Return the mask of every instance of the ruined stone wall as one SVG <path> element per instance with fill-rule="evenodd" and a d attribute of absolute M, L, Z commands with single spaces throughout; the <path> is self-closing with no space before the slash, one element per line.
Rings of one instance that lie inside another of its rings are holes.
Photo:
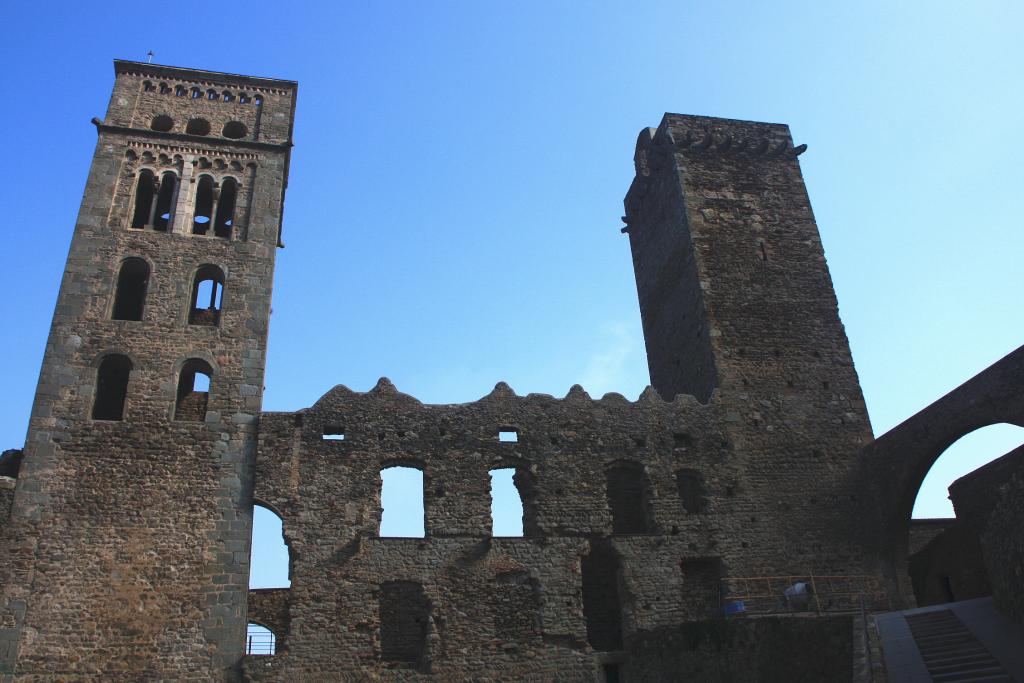
<path fill-rule="evenodd" d="M 918 607 L 986 596 L 992 593 L 978 535 L 964 525 L 955 525 L 936 536 L 909 557 L 908 568 Z"/>
<path fill-rule="evenodd" d="M 447 681 L 502 674 L 524 680 L 590 680 L 630 634 L 709 617 L 718 607 L 721 576 L 755 576 L 804 573 L 859 574 L 865 570 L 855 546 L 840 538 L 823 551 L 807 541 L 825 534 L 845 510 L 818 509 L 816 521 L 784 527 L 760 498 L 762 488 L 745 469 L 746 454 L 736 448 L 731 406 L 720 397 L 703 406 L 690 396 L 667 403 L 650 389 L 634 404 L 613 393 L 594 401 L 577 386 L 562 400 L 543 395 L 517 396 L 503 384 L 475 404 L 424 405 L 383 381 L 365 395 L 337 386 L 310 408 L 296 413 L 263 413 L 254 498 L 282 515 L 284 536 L 292 554 L 289 649 L 272 663 L 248 657 L 245 670 L 258 680 L 310 679 L 357 672 L 390 680 L 430 674 Z M 417 467 L 424 472 L 425 538 L 380 538 L 380 469 L 395 464 Z M 492 538 L 488 470 L 507 466 L 529 474 L 535 505 L 534 530 L 521 538 Z M 640 468 L 648 485 L 634 503 L 649 509 L 650 527 L 642 533 L 615 533 L 607 473 L 629 462 Z M 389 636 L 389 623 L 402 622 L 391 593 L 416 595 L 403 602 L 422 605 L 422 619 L 409 618 L 402 636 Z M 821 482 L 796 470 L 788 483 L 815 499 L 842 482 Z M 678 475 L 700 476 L 703 504 L 698 510 L 687 510 Z M 589 558 L 609 555 L 611 570 L 588 575 Z M 518 442 L 499 442 L 499 430 L 515 429 Z M 618 617 L 618 644 L 606 629 Z M 323 434 L 344 432 L 344 440 L 324 440 Z"/>
<path fill-rule="evenodd" d="M 14 495 L 14 491 L 16 484 L 16 480 L 10 477 L 0 477 L 0 518 L 5 524 L 10 511 Z"/>
<path fill-rule="evenodd" d="M 278 131 L 279 144 L 224 138 L 217 129 L 206 136 L 149 130 L 149 113 L 160 96 L 160 110 L 181 121 L 223 106 L 225 119 L 240 115 L 230 104 L 145 91 L 145 81 L 172 73 L 180 81 L 238 89 L 231 77 L 117 61 L 115 88 L 107 118 L 98 125 L 98 139 L 45 353 L 11 518 L 3 533 L 11 561 L 3 567 L 3 654 L 0 671 L 17 673 L 21 679 L 68 677 L 76 680 L 235 679 L 244 636 L 251 520 L 251 469 L 261 397 L 272 279 L 289 149 Z M 191 233 L 198 174 L 235 175 L 244 188 L 229 239 Z M 144 168 L 179 180 L 167 229 L 132 228 L 129 214 Z M 94 419 L 102 360 L 113 353 L 127 357 L 131 365 L 122 419 Z M 146 262 L 149 272 L 141 320 L 112 320 L 119 271 L 128 257 Z M 199 359 L 213 369 L 209 393 L 198 420 L 184 421 L 175 408 L 182 368 L 188 359 Z M 215 266 L 223 275 L 224 292 L 218 326 L 189 324 L 195 275 L 205 266 Z M 262 104 L 264 120 L 292 122 L 294 83 L 264 82 L 278 92 Z"/>
<path fill-rule="evenodd" d="M 622 666 L 622 681 L 699 681 L 703 683 L 766 682 L 785 681 L 789 683 L 837 683 L 853 681 L 853 619 L 849 616 L 825 618 L 768 618 L 691 623 L 676 627 L 638 633 L 630 639 L 628 663 Z"/>
<path fill-rule="evenodd" d="M 1024 535 L 1021 531 L 1024 527 L 1024 474 L 1017 472 L 999 491 L 999 496 L 981 540 L 995 603 L 1005 613 L 1020 623 L 1024 623 Z"/>
<path fill-rule="evenodd" d="M 955 481 L 950 487 L 950 495 L 958 517 L 980 545 L 993 596 L 999 608 L 1018 621 L 1024 622 L 1024 537 L 1021 531 L 1024 518 L 1024 447 L 1020 447 Z"/>
<path fill-rule="evenodd" d="M 935 518 L 931 519 L 911 519 L 908 552 L 911 555 L 915 554 L 937 536 L 956 525 L 956 518 Z"/>

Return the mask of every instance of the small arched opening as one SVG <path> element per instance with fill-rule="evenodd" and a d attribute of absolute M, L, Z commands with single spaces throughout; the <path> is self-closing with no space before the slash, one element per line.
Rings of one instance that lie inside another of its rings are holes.
<path fill-rule="evenodd" d="M 133 365 L 128 357 L 120 354 L 110 354 L 103 358 L 97 372 L 97 380 L 91 417 L 95 420 L 118 421 L 123 420 L 129 380 Z"/>
<path fill-rule="evenodd" d="M 154 117 L 151 122 L 150 126 L 152 130 L 160 132 L 169 132 L 173 126 L 173 121 L 170 116 L 161 114 Z"/>
<path fill-rule="evenodd" d="M 191 302 L 188 320 L 190 325 L 213 326 L 219 326 L 225 277 L 223 271 L 217 266 L 208 264 L 200 267 L 197 271 L 192 288 Z"/>
<path fill-rule="evenodd" d="M 379 537 L 424 538 L 426 529 L 424 499 L 424 472 L 421 465 L 415 466 L 391 466 L 381 469 L 381 520 L 379 530 Z"/>
<path fill-rule="evenodd" d="M 185 361 L 179 374 L 174 417 L 175 421 L 204 421 L 206 414 L 213 373 L 212 368 L 208 362 L 202 359 L 194 358 Z"/>
<path fill-rule="evenodd" d="M 208 120 L 201 118 L 194 118 L 189 120 L 186 126 L 186 133 L 192 135 L 205 136 L 209 134 L 211 129 L 211 126 Z"/>
<path fill-rule="evenodd" d="M 118 275 L 111 319 L 137 321 L 142 320 L 148 286 L 150 271 L 149 264 L 142 258 L 132 257 L 125 260 L 122 264 Z"/>
<path fill-rule="evenodd" d="M 148 169 L 144 169 L 139 172 L 135 193 L 135 202 L 131 228 L 136 229 L 142 229 L 153 223 L 151 213 L 155 208 L 154 200 L 156 192 L 156 184 L 153 172 Z"/>
<path fill-rule="evenodd" d="M 244 138 L 247 134 L 247 128 L 243 123 L 236 121 L 231 121 L 226 123 L 222 131 L 224 137 L 232 139 L 239 139 Z"/>
<path fill-rule="evenodd" d="M 162 174 L 156 199 L 153 219 L 152 223 L 155 230 L 165 232 L 170 230 L 173 220 L 174 205 L 177 194 L 177 187 L 178 179 L 176 174 L 170 170 Z"/>
<path fill-rule="evenodd" d="M 235 209 L 237 201 L 238 185 L 234 178 L 227 177 L 221 182 L 220 194 L 217 204 L 214 226 L 214 235 L 219 238 L 230 239 L 232 233 Z"/>
<path fill-rule="evenodd" d="M 201 175 L 197 183 L 192 231 L 193 234 L 204 235 L 208 233 L 213 216 L 214 188 L 213 178 L 208 175 Z"/>

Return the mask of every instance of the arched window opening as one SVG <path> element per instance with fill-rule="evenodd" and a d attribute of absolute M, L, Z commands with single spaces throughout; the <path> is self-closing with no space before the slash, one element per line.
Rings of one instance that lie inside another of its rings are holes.
<path fill-rule="evenodd" d="M 143 81 L 143 90 L 146 92 L 151 92 L 155 90 L 154 84 L 150 81 Z"/>
<path fill-rule="evenodd" d="M 422 470 L 414 467 L 394 466 L 382 469 L 380 475 L 382 483 L 381 494 L 382 510 L 379 537 L 421 538 L 425 537 L 424 484 L 424 474 Z"/>
<path fill-rule="evenodd" d="M 214 235 L 219 238 L 230 239 L 232 233 L 234 214 L 236 206 L 238 185 L 233 178 L 227 177 L 221 183 L 220 195 L 217 204 L 216 216 L 214 222 Z"/>
<path fill-rule="evenodd" d="M 703 481 L 702 475 L 696 470 L 680 470 L 677 474 L 677 486 L 680 502 L 686 514 L 700 514 L 704 512 L 705 500 Z"/>
<path fill-rule="evenodd" d="M 211 127 L 208 120 L 201 118 L 193 118 L 188 121 L 186 128 L 186 133 L 194 135 L 205 136 L 210 133 Z"/>
<path fill-rule="evenodd" d="M 588 642 L 597 651 L 612 651 L 621 650 L 623 645 L 622 632 L 622 611 L 620 599 L 620 569 L 618 556 L 611 548 L 604 545 L 597 545 L 581 560 L 582 580 L 583 612 L 586 621 Z"/>
<path fill-rule="evenodd" d="M 185 87 L 181 85 L 177 85 L 175 88 L 175 96 L 180 97 L 184 97 L 187 91 Z"/>
<path fill-rule="evenodd" d="M 197 87 L 193 87 L 190 91 L 191 99 L 198 99 L 202 97 L 202 91 Z"/>
<path fill-rule="evenodd" d="M 232 139 L 239 139 L 244 138 L 247 134 L 247 129 L 245 125 L 237 121 L 231 121 L 224 125 L 222 132 L 223 136 Z"/>
<path fill-rule="evenodd" d="M 276 654 L 276 637 L 274 632 L 258 624 L 252 623 L 247 624 L 246 647 L 246 654 L 257 656 L 270 656 Z"/>
<path fill-rule="evenodd" d="M 112 319 L 138 321 L 142 319 L 148 285 L 150 270 L 148 263 L 140 258 L 129 258 L 122 263 L 117 280 L 112 315 Z"/>
<path fill-rule="evenodd" d="M 239 96 L 239 103 L 242 104 L 248 104 L 250 101 L 249 95 L 246 93 L 240 93 Z"/>
<path fill-rule="evenodd" d="M 257 95 L 253 97 L 253 101 L 254 105 L 258 107 L 263 105 L 263 99 L 261 95 Z"/>
<path fill-rule="evenodd" d="M 98 420 L 119 421 L 123 420 L 124 408 L 127 393 L 129 377 L 133 368 L 130 360 L 125 355 L 113 354 L 105 357 L 100 364 L 97 374 L 97 381 L 91 419 Z"/>
<path fill-rule="evenodd" d="M 190 312 L 189 313 L 189 324 L 205 326 L 219 326 L 223 292 L 224 278 L 223 272 L 219 267 L 211 265 L 204 265 L 198 270 L 193 283 Z"/>
<path fill-rule="evenodd" d="M 171 92 L 171 89 L 167 83 L 160 83 L 159 88 L 160 94 L 165 95 Z"/>
<path fill-rule="evenodd" d="M 490 470 L 491 486 L 491 503 L 492 537 L 519 537 L 540 535 L 540 529 L 537 520 L 536 501 L 537 497 L 536 486 L 533 476 L 528 469 L 507 467 Z"/>
<path fill-rule="evenodd" d="M 234 96 L 231 92 L 227 91 L 223 91 L 223 101 L 226 102 L 230 102 L 234 100 Z"/>
<path fill-rule="evenodd" d="M 179 377 L 174 419 L 178 421 L 205 421 L 212 374 L 212 368 L 205 360 L 192 358 L 186 361 L 182 367 Z"/>
<path fill-rule="evenodd" d="M 155 207 L 154 201 L 155 191 L 155 181 L 153 173 L 146 168 L 139 172 L 135 195 L 135 204 L 131 226 L 135 229 L 142 229 L 152 224 L 151 212 Z"/>
<path fill-rule="evenodd" d="M 1006 423 L 998 423 L 974 430 L 955 441 L 934 460 L 918 489 L 912 512 L 909 534 L 899 552 L 908 556 L 906 565 L 917 606 L 924 606 L 991 595 L 993 590 L 992 573 L 1000 571 L 989 562 L 983 546 L 985 507 L 998 497 L 989 484 L 976 488 L 977 484 L 970 480 L 952 491 L 960 514 L 955 521 L 950 489 L 954 482 L 1005 455 L 1011 459 L 1022 456 L 1012 452 L 1024 447 L 1024 428 Z"/>
<path fill-rule="evenodd" d="M 948 496 L 948 488 L 954 481 L 1018 447 L 1024 444 L 1024 428 L 1006 423 L 998 423 L 975 430 L 965 435 L 953 443 L 936 459 L 922 482 L 917 494 L 912 513 L 912 518 L 929 518 L 954 517 L 954 510 Z"/>
<path fill-rule="evenodd" d="M 268 508 L 254 503 L 249 583 L 249 589 L 290 588 L 290 552 L 283 533 L 283 522 L 277 514 Z"/>
<path fill-rule="evenodd" d="M 219 95 L 217 91 L 213 89 L 209 89 L 207 92 L 207 100 L 214 101 L 219 99 Z"/>
<path fill-rule="evenodd" d="M 173 126 L 173 121 L 168 115 L 156 115 L 151 122 L 151 129 L 160 132 L 167 132 L 171 130 Z"/>
<path fill-rule="evenodd" d="M 209 230 L 213 212 L 213 193 L 214 189 L 213 184 L 213 179 L 207 175 L 202 175 L 197 184 L 192 234 L 205 235 Z"/>
<path fill-rule="evenodd" d="M 649 482 L 642 466 L 634 462 L 621 462 L 613 465 L 606 471 L 607 496 L 612 518 L 612 533 L 621 534 L 632 534 L 647 533 L 653 530 L 653 520 L 650 513 L 651 495 Z"/>
<path fill-rule="evenodd" d="M 177 175 L 173 172 L 169 171 L 162 174 L 159 189 L 157 196 L 152 224 L 155 230 L 165 232 L 170 230 L 175 200 L 177 193 Z"/>
<path fill-rule="evenodd" d="M 421 661 L 425 654 L 430 612 L 430 604 L 420 583 L 406 581 L 391 581 L 380 585 L 379 605 L 381 658 L 386 661 L 416 663 Z"/>

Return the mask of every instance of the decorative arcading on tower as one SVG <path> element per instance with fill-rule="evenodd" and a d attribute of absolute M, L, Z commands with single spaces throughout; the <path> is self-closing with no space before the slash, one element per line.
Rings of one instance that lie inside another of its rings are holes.
<path fill-rule="evenodd" d="M 275 252 L 279 242 L 297 89 L 295 82 L 117 61 L 114 90 L 104 121 L 95 120 L 98 138 L 43 361 L 10 521 L 4 533 L 12 561 L 3 571 L 0 672 L 42 676 L 99 676 L 130 670 L 132 678 L 235 678 L 244 640 L 251 518 L 252 470 L 262 393 Z"/>

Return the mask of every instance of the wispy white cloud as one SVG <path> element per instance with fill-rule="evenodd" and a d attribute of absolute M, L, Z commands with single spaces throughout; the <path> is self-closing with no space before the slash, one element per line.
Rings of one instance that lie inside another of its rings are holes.
<path fill-rule="evenodd" d="M 586 362 L 580 383 L 589 394 L 595 398 L 612 391 L 622 393 L 631 398 L 636 380 L 632 365 L 640 347 L 640 341 L 631 326 L 621 322 L 608 324 L 602 331 L 601 347 L 590 355 Z"/>

